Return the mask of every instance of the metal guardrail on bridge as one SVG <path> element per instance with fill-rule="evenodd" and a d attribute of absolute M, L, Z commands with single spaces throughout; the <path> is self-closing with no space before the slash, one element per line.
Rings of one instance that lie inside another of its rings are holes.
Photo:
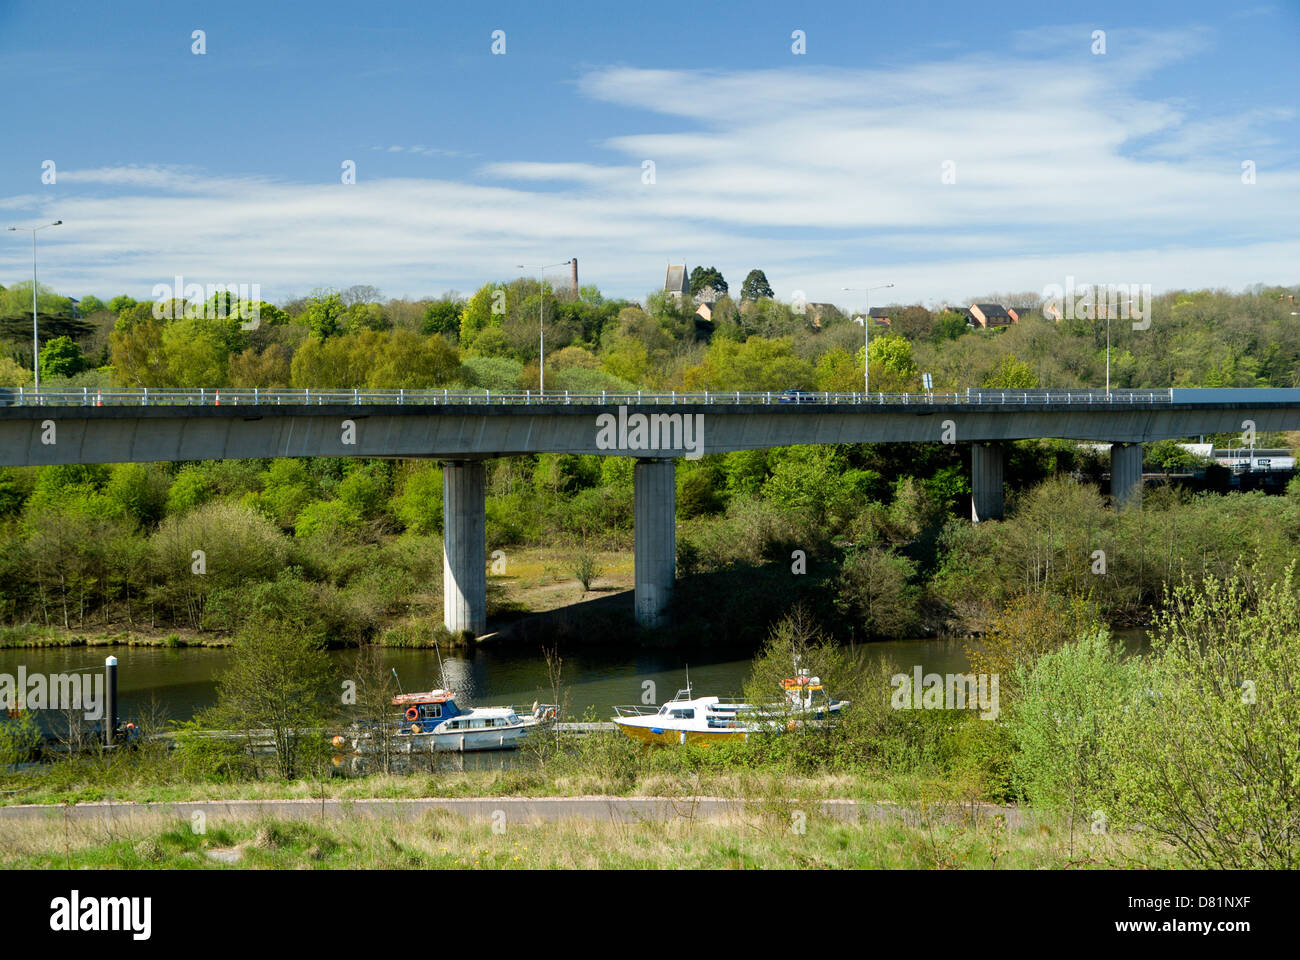
<path fill-rule="evenodd" d="M 1173 389 L 1120 391 L 988 390 L 912 393 L 748 392 L 743 391 L 578 393 L 568 391 L 514 392 L 384 389 L 193 389 L 128 389 L 33 392 L 20 388 L 0 391 L 0 406 L 75 406 L 372 405 L 609 405 L 639 404 L 892 405 L 935 405 L 944 404 L 1005 405 L 1075 404 L 1112 406 L 1128 404 L 1172 402 Z"/>

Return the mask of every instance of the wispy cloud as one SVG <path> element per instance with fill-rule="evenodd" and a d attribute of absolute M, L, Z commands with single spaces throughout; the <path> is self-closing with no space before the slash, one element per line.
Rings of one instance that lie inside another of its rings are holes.
<path fill-rule="evenodd" d="M 286 296 L 322 284 L 374 283 L 393 296 L 466 288 L 514 274 L 514 263 L 578 255 L 585 278 L 616 294 L 639 296 L 660 282 L 667 257 L 714 265 L 738 280 L 750 267 L 763 266 L 779 295 L 836 301 L 841 287 L 887 272 L 900 300 L 956 299 L 991 290 L 1036 289 L 1065 277 L 1172 287 L 1295 281 L 1294 211 L 1300 208 L 1300 169 L 1269 149 L 1270 127 L 1291 116 L 1289 104 L 1261 105 L 1228 118 L 1205 116 L 1188 104 L 1141 95 L 1140 76 L 1208 41 L 1193 30 L 1177 45 L 1111 31 L 1106 56 L 1010 58 L 984 53 L 876 69 L 669 70 L 611 66 L 581 76 L 578 93 L 619 114 L 618 128 L 561 160 L 544 161 L 505 152 L 458 179 L 410 177 L 313 184 L 254 177 L 213 177 L 191 169 L 139 166 L 60 171 L 58 186 L 0 199 L 0 209 L 66 220 L 47 236 L 42 276 L 72 292 L 146 294 L 151 285 L 179 273 L 203 282 L 258 281 L 269 296 Z M 437 146 L 380 144 L 370 150 L 428 157 L 466 156 Z M 0 247 L 0 278 L 22 276 L 24 257 L 17 246 Z M 1058 50 L 1065 32 L 1023 34 L 1014 42 Z M 1257 183 L 1242 183 L 1240 159 L 1257 162 Z M 1087 45 L 1073 27 L 1068 43 Z"/>

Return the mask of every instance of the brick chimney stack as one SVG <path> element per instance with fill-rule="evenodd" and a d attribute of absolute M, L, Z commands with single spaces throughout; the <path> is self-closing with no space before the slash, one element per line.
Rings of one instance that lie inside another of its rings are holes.
<path fill-rule="evenodd" d="M 575 301 L 577 300 L 579 295 L 578 272 L 578 261 L 576 257 L 571 259 L 572 269 L 572 294 Z"/>

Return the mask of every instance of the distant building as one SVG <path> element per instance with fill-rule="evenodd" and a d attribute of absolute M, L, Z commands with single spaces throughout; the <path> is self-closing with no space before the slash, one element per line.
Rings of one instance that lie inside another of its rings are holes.
<path fill-rule="evenodd" d="M 965 309 L 969 324 L 987 329 L 1000 328 L 1006 327 L 1018 322 L 1018 316 L 1015 311 L 995 303 L 976 303 Z"/>
<path fill-rule="evenodd" d="M 676 299 L 689 294 L 689 278 L 686 264 L 680 265 L 668 265 L 664 288 L 664 292 Z"/>
<path fill-rule="evenodd" d="M 892 321 L 890 317 L 891 308 L 878 307 L 869 309 L 869 315 L 872 321 L 877 325 L 891 325 Z"/>

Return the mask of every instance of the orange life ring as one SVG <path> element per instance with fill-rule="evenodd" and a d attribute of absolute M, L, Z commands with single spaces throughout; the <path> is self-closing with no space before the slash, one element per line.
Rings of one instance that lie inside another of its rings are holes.
<path fill-rule="evenodd" d="M 419 711 L 417 707 L 413 706 L 408 708 L 405 715 L 407 720 L 414 721 L 419 720 Z"/>

